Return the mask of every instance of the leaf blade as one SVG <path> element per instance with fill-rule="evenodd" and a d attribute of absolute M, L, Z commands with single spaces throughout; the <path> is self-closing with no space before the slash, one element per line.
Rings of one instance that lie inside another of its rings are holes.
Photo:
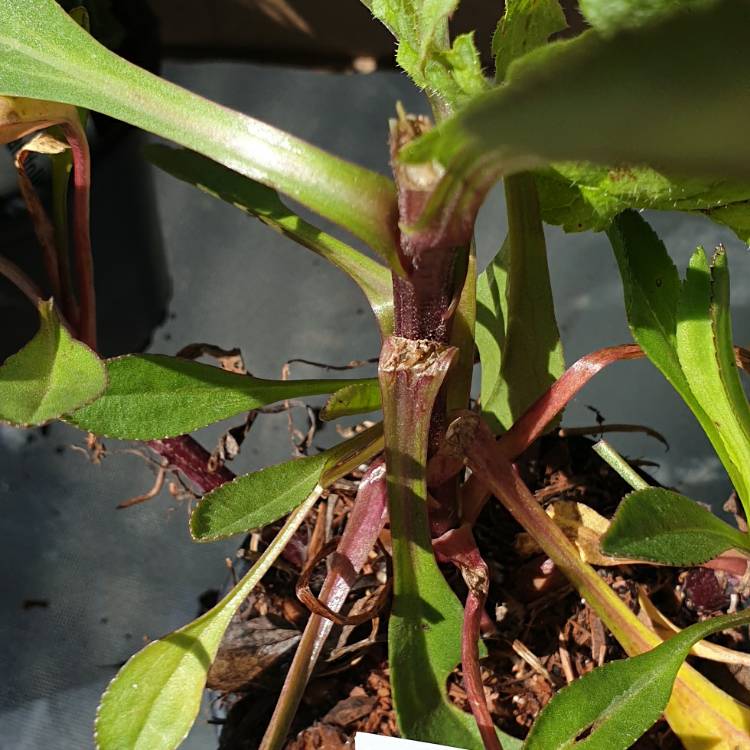
<path fill-rule="evenodd" d="M 121 669 L 103 694 L 95 722 L 95 741 L 97 750 L 175 750 L 187 735 L 198 713 L 209 667 L 217 652 L 224 632 L 235 612 L 279 556 L 321 493 L 313 492 L 287 520 L 279 533 L 244 577 L 217 605 L 193 622 L 150 644 L 132 657 Z"/>
<path fill-rule="evenodd" d="M 346 459 L 355 456 L 358 463 L 367 461 L 382 450 L 382 425 L 375 425 L 359 435 L 315 456 L 304 457 L 265 468 L 239 477 L 204 495 L 194 508 L 190 520 L 190 532 L 196 542 L 210 542 L 264 526 L 277 520 L 297 506 L 319 486 L 324 488 L 345 474 L 351 468 Z"/>
<path fill-rule="evenodd" d="M 94 400 L 106 389 L 107 379 L 104 365 L 86 345 L 73 339 L 62 324 L 51 300 L 39 303 L 40 328 L 33 338 L 18 352 L 7 359 L 0 369 L 0 420 L 19 426 L 42 425 Z"/>
<path fill-rule="evenodd" d="M 747 624 L 750 619 L 750 612 L 744 612 L 718 617 L 695 624 L 648 652 L 626 660 L 615 661 L 594 670 L 562 690 L 553 698 L 534 724 L 524 746 L 524 750 L 561 750 L 572 746 L 593 749 L 625 750 L 657 720 L 667 706 L 678 671 L 693 645 L 707 636 L 720 630 Z M 593 728 L 588 738 L 575 742 L 580 733 L 593 724 Z"/>
<path fill-rule="evenodd" d="M 733 528 L 693 501 L 682 495 L 662 488 L 649 488 L 629 493 L 620 504 L 609 528 L 602 539 L 602 549 L 605 554 L 654 561 L 676 566 L 688 566 L 701 564 L 732 548 L 750 550 L 750 537 Z"/>
<path fill-rule="evenodd" d="M 147 354 L 119 357 L 107 361 L 108 387 L 97 400 L 67 416 L 67 421 L 81 428 L 96 434 L 123 439 L 150 440 L 185 434 L 215 422 L 280 400 L 330 393 L 343 387 L 364 381 L 349 379 L 273 381 L 229 372 L 219 368 L 184 359 L 162 355 Z"/>

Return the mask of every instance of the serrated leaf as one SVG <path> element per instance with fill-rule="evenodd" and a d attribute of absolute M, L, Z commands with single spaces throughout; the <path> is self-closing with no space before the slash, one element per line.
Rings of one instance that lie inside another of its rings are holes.
<path fill-rule="evenodd" d="M 383 450 L 382 424 L 378 424 L 331 449 L 315 455 L 284 462 L 237 478 L 204 495 L 193 510 L 190 520 L 191 534 L 196 541 L 209 542 L 262 527 L 277 520 L 296 507 L 318 486 L 325 488 L 356 466 L 369 460 Z"/>
<path fill-rule="evenodd" d="M 492 39 L 492 52 L 495 59 L 496 68 L 495 79 L 499 84 L 505 80 L 509 66 L 517 58 L 536 48 L 545 44 L 552 35 L 567 28 L 566 18 L 558 0 L 507 0 L 505 4 L 505 12 L 497 27 Z"/>
<path fill-rule="evenodd" d="M 750 537 L 725 523 L 703 507 L 683 495 L 662 488 L 650 488 L 629 493 L 621 503 L 608 530 L 602 539 L 602 549 L 605 554 L 653 561 L 675 566 L 688 566 L 701 564 L 732 548 L 750 551 Z"/>
<path fill-rule="evenodd" d="M 583 16 L 590 26 L 604 33 L 612 33 L 622 29 L 634 29 L 673 13 L 704 7 L 716 1 L 714 0 L 580 0 L 579 7 Z"/>
<path fill-rule="evenodd" d="M 706 369 L 705 378 L 713 383 L 712 392 L 721 387 L 715 350 L 708 315 L 710 303 L 710 282 L 706 276 L 702 303 L 698 303 L 699 310 L 686 314 L 698 316 L 693 322 L 686 321 L 691 334 L 683 327 L 682 344 L 678 342 L 677 331 L 678 309 L 682 303 L 679 276 L 663 244 L 645 220 L 633 211 L 627 211 L 616 218 L 608 232 L 622 276 L 628 322 L 634 337 L 651 361 L 678 392 L 700 423 L 730 476 L 742 499 L 746 496 L 745 481 L 733 457 L 732 447 L 728 445 L 714 416 L 725 398 L 720 396 L 717 404 L 695 392 L 695 383 L 683 369 L 683 359 L 692 363 L 690 371 Z M 696 336 L 701 330 L 703 339 L 698 343 Z"/>
<path fill-rule="evenodd" d="M 362 414 L 380 410 L 381 406 L 381 396 L 378 383 L 376 379 L 372 382 L 352 385 L 335 392 L 326 403 L 320 413 L 320 418 L 325 421 L 331 421 L 341 417 Z"/>
<path fill-rule="evenodd" d="M 67 103 L 106 114 L 199 152 L 244 175 L 276 189 L 352 232 L 395 264 L 395 192 L 392 180 L 333 156 L 271 126 L 204 99 L 131 64 L 99 44 L 59 7 L 55 0 L 0 0 L 0 94 Z"/>
<path fill-rule="evenodd" d="M 255 217 L 268 226 L 314 252 L 332 263 L 352 278 L 366 296 L 379 322 L 383 335 L 391 334 L 393 324 L 393 299 L 391 273 L 387 268 L 302 219 L 285 205 L 274 190 L 263 185 L 192 151 L 153 144 L 146 147 L 145 154 L 150 161 L 173 176 L 194 185 L 206 193 L 225 201 Z"/>
<path fill-rule="evenodd" d="M 734 363 L 728 305 L 728 284 L 725 267 L 718 269 L 717 288 L 719 295 L 714 297 L 712 286 L 714 271 L 710 268 L 704 251 L 700 247 L 691 258 L 683 285 L 677 312 L 677 351 L 680 363 L 694 397 L 710 420 L 710 429 L 704 428 L 714 444 L 716 432 L 725 449 L 723 453 L 717 450 L 746 510 L 750 508 L 750 436 L 750 414 Z M 721 266 L 727 261 L 721 252 L 717 256 Z M 732 351 L 730 363 L 727 358 L 728 351 Z"/>
<path fill-rule="evenodd" d="M 724 0 L 688 14 L 678 14 L 663 21 L 605 38 L 592 29 L 572 40 L 548 44 L 515 61 L 508 72 L 508 83 L 473 99 L 465 108 L 401 150 L 400 159 L 413 163 L 437 160 L 447 171 L 428 208 L 428 218 L 456 204 L 465 212 L 467 200 L 476 206 L 497 177 L 562 161 L 586 161 L 601 164 L 645 164 L 663 173 L 713 178 L 718 174 L 747 179 L 750 174 L 750 148 L 742 113 L 750 108 L 750 90 L 743 84 L 750 76 L 744 31 L 750 21 L 750 5 Z M 722 39 L 722 54 L 716 55 L 714 39 Z M 670 117 L 656 116 L 667 111 Z"/>
<path fill-rule="evenodd" d="M 694 624 L 647 653 L 625 660 L 615 661 L 594 670 L 557 693 L 537 719 L 524 745 L 524 750 L 561 750 L 572 747 L 590 750 L 627 750 L 661 715 L 668 703 L 678 671 L 693 645 L 714 632 L 744 625 L 750 622 L 750 612 L 744 611 Z M 577 739 L 589 726 L 592 731 L 583 739 Z"/>
<path fill-rule="evenodd" d="M 126 356 L 107 360 L 106 365 L 109 382 L 107 388 L 97 400 L 69 415 L 66 419 L 80 428 L 100 435 L 122 439 L 149 440 L 181 435 L 243 412 L 282 400 L 330 393 L 348 385 L 364 382 L 352 379 L 308 380 L 267 380 L 229 372 L 223 369 L 176 357 L 148 354 Z"/>
<path fill-rule="evenodd" d="M 313 494 L 291 515 L 273 541 L 233 590 L 213 608 L 190 624 L 149 645 L 129 660 L 112 681 L 103 695 L 95 722 L 95 739 L 97 750 L 175 750 L 187 735 L 198 713 L 209 668 L 216 655 L 224 633 L 233 615 L 279 556 L 319 496 L 319 492 Z"/>
<path fill-rule="evenodd" d="M 448 32 L 448 20 L 457 7 L 459 0 L 363 0 L 374 16 L 388 28 L 398 41 L 396 61 L 420 88 L 438 93 L 452 107 L 460 107 L 474 95 L 487 89 L 489 84 L 482 73 L 480 60 L 471 34 L 459 35 L 451 45 Z"/>
<path fill-rule="evenodd" d="M 0 420 L 19 426 L 41 425 L 93 400 L 106 388 L 107 380 L 104 365 L 87 346 L 72 338 L 55 311 L 52 300 L 39 303 L 40 326 L 38 332 L 20 351 L 8 358 L 0 368 Z"/>
<path fill-rule="evenodd" d="M 750 242 L 750 183 L 738 180 L 674 178 L 645 167 L 609 167 L 580 162 L 576 163 L 559 163 L 535 172 L 544 222 L 562 226 L 566 232 L 595 231 L 606 230 L 616 215 L 628 209 L 676 210 L 706 215 L 714 221 L 728 226 L 745 242 Z"/>

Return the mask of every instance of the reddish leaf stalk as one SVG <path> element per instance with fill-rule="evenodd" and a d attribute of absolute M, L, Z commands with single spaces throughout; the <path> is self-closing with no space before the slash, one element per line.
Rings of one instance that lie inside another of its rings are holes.
<path fill-rule="evenodd" d="M 639 345 L 631 344 L 603 348 L 581 358 L 576 362 L 538 399 L 526 411 L 498 441 L 498 450 L 506 462 L 512 462 L 538 438 L 543 434 L 545 429 L 588 382 L 603 369 L 614 362 L 622 360 L 639 359 L 645 356 Z M 473 525 L 489 497 L 489 491 L 480 476 L 471 476 L 464 487 L 462 498 L 462 521 Z"/>
<path fill-rule="evenodd" d="M 188 435 L 183 435 L 178 437 L 150 441 L 146 444 L 156 453 L 167 461 L 169 467 L 179 470 L 182 474 L 202 492 L 207 493 L 234 479 L 236 475 L 222 464 L 213 472 L 209 470 L 209 463 L 211 456 L 195 439 Z"/>
<path fill-rule="evenodd" d="M 382 458 L 371 464 L 360 483 L 354 505 L 351 511 L 346 528 L 331 561 L 331 566 L 319 595 L 319 600 L 334 612 L 339 612 L 371 550 L 374 546 L 387 518 L 387 503 L 385 466 Z M 283 745 L 305 689 L 309 681 L 324 644 L 334 624 L 331 620 L 314 613 L 310 617 L 288 673 L 277 704 L 260 746 L 260 750 L 279 750 Z"/>
<path fill-rule="evenodd" d="M 509 460 L 502 446 L 496 442 L 490 429 L 476 414 L 461 417 L 449 427 L 448 439 L 456 443 L 457 450 L 462 450 L 472 471 L 478 475 L 522 527 L 530 534 L 559 569 L 586 600 L 614 634 L 628 653 L 640 653 L 653 647 L 653 639 L 644 636 L 643 627 L 634 614 L 624 606 L 617 596 L 590 566 L 582 562 L 575 546 L 545 512 L 526 486 Z"/>
<path fill-rule="evenodd" d="M 49 290 L 56 302 L 62 307 L 66 315 L 70 317 L 70 312 L 62 296 L 58 255 L 55 239 L 54 229 L 34 186 L 26 170 L 26 161 L 31 152 L 23 148 L 16 155 L 15 163 L 18 174 L 20 190 L 30 216 L 37 239 L 42 250 L 42 257 L 49 285 Z"/>
<path fill-rule="evenodd" d="M 63 122 L 62 127 L 70 145 L 73 159 L 73 189 L 74 193 L 73 216 L 73 241 L 79 303 L 79 338 L 96 351 L 96 311 L 93 263 L 90 235 L 90 156 L 88 143 L 84 131 L 80 126 Z"/>
<path fill-rule="evenodd" d="M 487 703 L 481 676 L 478 647 L 484 610 L 489 588 L 489 570 L 478 549 L 470 526 L 463 525 L 433 541 L 433 549 L 453 563 L 460 570 L 468 588 L 461 639 L 462 667 L 467 698 L 486 750 L 502 750 Z"/>

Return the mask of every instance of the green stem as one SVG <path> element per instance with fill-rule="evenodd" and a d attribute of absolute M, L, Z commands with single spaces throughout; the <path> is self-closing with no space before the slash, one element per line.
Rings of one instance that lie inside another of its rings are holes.
<path fill-rule="evenodd" d="M 650 486 L 625 460 L 606 440 L 600 440 L 593 446 L 593 450 L 635 490 L 640 490 L 648 488 Z"/>

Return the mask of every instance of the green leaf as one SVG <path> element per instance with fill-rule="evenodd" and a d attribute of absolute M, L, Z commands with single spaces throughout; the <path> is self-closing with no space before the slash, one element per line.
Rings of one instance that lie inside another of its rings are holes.
<path fill-rule="evenodd" d="M 476 98 L 461 111 L 403 149 L 400 155 L 407 162 L 423 162 L 436 159 L 446 168 L 446 175 L 429 208 L 434 213 L 472 191 L 478 199 L 499 176 L 539 167 L 552 162 L 587 161 L 602 164 L 646 164 L 662 172 L 701 176 L 727 175 L 747 178 L 750 173 L 750 143 L 742 114 L 750 109 L 750 89 L 744 84 L 750 76 L 745 30 L 750 22 L 750 5 L 724 0 L 690 13 L 671 16 L 664 22 L 606 37 L 591 30 L 572 40 L 548 44 L 515 61 L 508 72 L 508 83 Z M 716 54 L 715 39 L 722 39 L 722 54 Z M 670 113 L 667 118 L 654 113 Z"/>
<path fill-rule="evenodd" d="M 176 357 L 149 354 L 125 356 L 108 360 L 106 364 L 109 383 L 103 394 L 95 401 L 67 417 L 68 421 L 83 429 L 100 435 L 122 439 L 149 440 L 182 435 L 226 418 L 282 400 L 330 393 L 348 385 L 364 382 L 350 379 L 310 380 L 267 380 L 229 372 L 223 369 Z"/>
<path fill-rule="evenodd" d="M 56 0 L 0 0 L 0 94 L 64 102 L 107 114 L 199 152 L 248 177 L 276 189 L 352 232 L 391 261 L 396 258 L 395 233 L 395 191 L 391 180 L 333 156 L 275 128 L 207 100 L 132 65 L 100 45 L 57 5 Z"/>
<path fill-rule="evenodd" d="M 689 498 L 666 489 L 649 488 L 629 493 L 620 505 L 609 529 L 602 539 L 602 550 L 608 555 L 647 560 L 675 566 L 688 566 L 701 564 L 729 549 L 750 550 L 750 537 L 725 523 L 710 512 Z"/>
<path fill-rule="evenodd" d="M 475 338 L 481 365 L 481 380 L 480 401 L 484 418 L 496 422 L 495 429 L 502 416 L 499 409 L 492 420 L 496 395 L 501 388 L 501 374 L 502 356 L 505 343 L 508 314 L 508 277 L 510 264 L 508 236 L 501 248 L 482 273 L 477 277 L 477 309 Z"/>
<path fill-rule="evenodd" d="M 590 26 L 604 33 L 612 33 L 624 28 L 637 28 L 669 14 L 704 7 L 716 1 L 714 0 L 580 0 L 579 6 L 582 14 Z"/>
<path fill-rule="evenodd" d="M 534 180 L 529 173 L 506 178 L 506 202 L 508 207 L 509 235 L 498 255 L 478 280 L 477 344 L 482 366 L 481 402 L 483 415 L 496 432 L 510 427 L 515 421 L 564 371 L 564 359 L 555 317 L 544 236 Z"/>
<path fill-rule="evenodd" d="M 524 750 L 562 750 L 573 747 L 590 750 L 625 750 L 653 724 L 659 719 L 669 700 L 677 673 L 693 645 L 714 632 L 744 625 L 750 621 L 750 610 L 694 624 L 647 653 L 625 660 L 615 661 L 594 670 L 557 693 L 536 721 L 524 745 Z M 576 740 L 590 726 L 592 732 L 584 739 Z"/>
<path fill-rule="evenodd" d="M 380 410 L 381 406 L 381 396 L 377 379 L 370 382 L 348 386 L 334 393 L 326 403 L 320 413 L 320 418 L 325 421 L 331 421 L 346 416 L 364 414 Z"/>
<path fill-rule="evenodd" d="M 358 465 L 363 463 L 383 450 L 382 425 L 378 424 L 337 446 L 316 455 L 292 460 L 239 477 L 204 495 L 191 514 L 190 525 L 191 534 L 196 541 L 209 542 L 262 527 L 279 519 L 296 507 L 318 487 L 324 488 Z"/>
<path fill-rule="evenodd" d="M 448 31 L 448 20 L 457 7 L 460 0 L 363 0 L 375 17 L 391 31 L 398 41 L 396 61 L 420 88 L 436 92 L 452 107 L 460 107 L 473 96 L 487 89 L 489 85 L 482 73 L 480 60 L 471 34 L 459 35 L 451 46 Z"/>
<path fill-rule="evenodd" d="M 559 163 L 535 172 L 544 222 L 562 226 L 566 232 L 599 231 L 607 229 L 616 215 L 627 209 L 677 210 L 704 214 L 718 223 L 727 224 L 743 242 L 750 242 L 750 182 L 722 179 L 705 179 L 671 178 L 652 169 L 641 167 L 605 167 L 588 163 Z"/>
<path fill-rule="evenodd" d="M 729 316 L 728 281 L 725 255 L 722 251 L 716 252 L 717 266 L 710 268 L 704 251 L 700 247 L 691 258 L 683 285 L 677 312 L 677 351 L 682 369 L 696 400 L 710 420 L 710 432 L 706 430 L 710 438 L 717 432 L 726 452 L 721 458 L 747 512 L 750 508 L 750 412 L 734 362 L 733 345 Z"/>
<path fill-rule="evenodd" d="M 287 520 L 284 526 L 257 561 L 230 593 L 209 611 L 190 624 L 147 646 L 128 661 L 113 680 L 102 697 L 95 723 L 96 750 L 175 750 L 187 735 L 198 713 L 209 668 L 216 655 L 224 633 L 232 617 L 251 591 L 270 568 L 293 536 L 320 495 L 313 493 Z"/>
<path fill-rule="evenodd" d="M 0 420 L 18 426 L 32 426 L 41 425 L 95 399 L 107 386 L 107 378 L 104 365 L 88 347 L 72 338 L 61 322 L 51 300 L 39 302 L 40 326 L 38 332 L 20 351 L 8 358 L 0 368 Z"/>
<path fill-rule="evenodd" d="M 701 342 L 683 342 L 678 351 L 677 320 L 681 293 L 678 273 L 663 244 L 645 220 L 633 211 L 627 211 L 616 218 L 608 232 L 622 276 L 628 321 L 634 338 L 652 362 L 678 392 L 698 420 L 720 458 L 742 498 L 746 496 L 744 480 L 719 427 L 713 417 L 715 405 L 708 400 L 699 398 L 683 367 L 682 358 L 688 359 L 688 353 L 694 349 L 697 359 L 694 366 L 701 370 L 703 361 L 710 371 L 710 363 L 714 361 L 712 394 L 719 385 L 713 336 L 707 334 L 710 289 L 705 289 L 705 297 L 697 314 L 702 319 L 703 338 Z M 719 402 L 725 402 L 725 398 L 719 395 Z"/>
<path fill-rule="evenodd" d="M 505 80 L 509 66 L 517 58 L 536 48 L 546 44 L 550 36 L 567 28 L 566 18 L 558 0 L 507 0 L 505 4 L 505 12 L 497 27 L 492 39 L 492 52 L 495 58 L 496 69 L 495 76 L 496 82 L 500 83 Z"/>
<path fill-rule="evenodd" d="M 266 225 L 328 260 L 352 278 L 363 291 L 379 321 L 383 335 L 390 335 L 393 325 L 393 305 L 392 282 L 390 270 L 344 243 L 305 221 L 289 209 L 280 199 L 276 191 L 189 150 L 172 148 L 154 144 L 146 147 L 145 154 L 152 163 L 179 179 L 185 181 L 257 218 Z"/>

